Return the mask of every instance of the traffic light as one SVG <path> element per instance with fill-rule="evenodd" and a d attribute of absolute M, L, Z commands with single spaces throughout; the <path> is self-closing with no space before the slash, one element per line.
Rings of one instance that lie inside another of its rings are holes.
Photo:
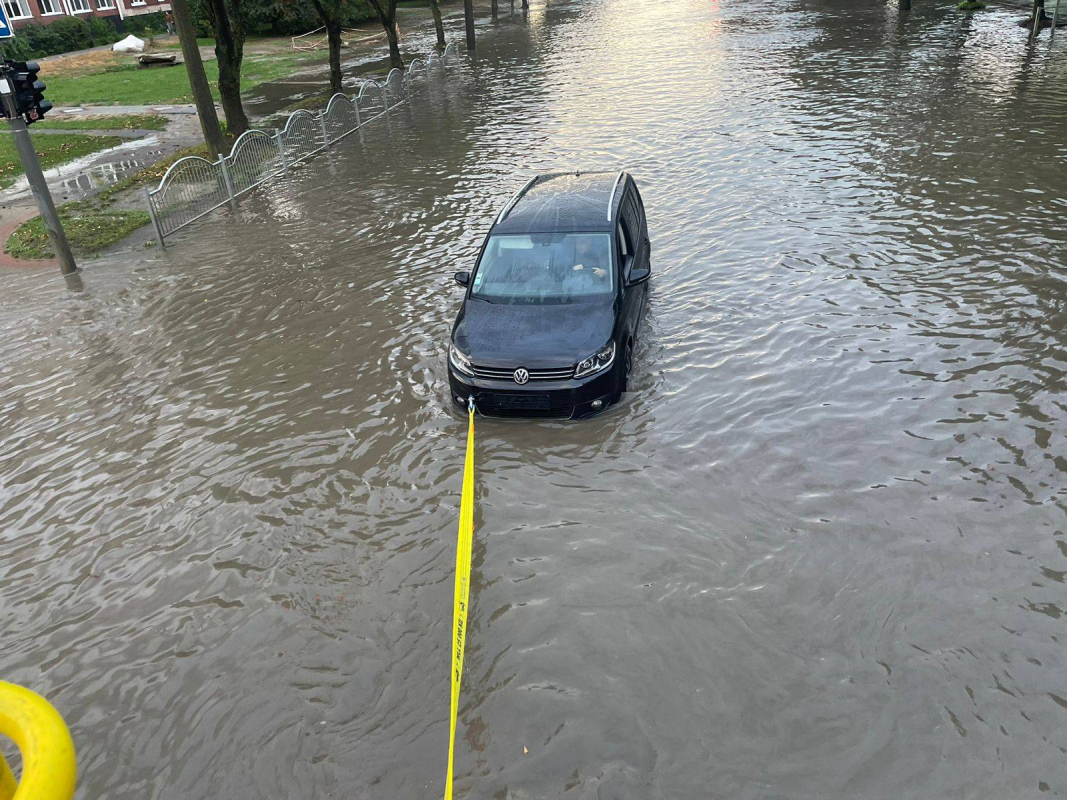
<path fill-rule="evenodd" d="M 5 65 L 11 78 L 16 108 L 23 117 L 28 125 L 42 118 L 54 105 L 49 101 L 44 99 L 43 94 L 46 87 L 45 83 L 37 79 L 40 68 L 39 64 L 33 61 L 25 62 L 7 61 Z"/>

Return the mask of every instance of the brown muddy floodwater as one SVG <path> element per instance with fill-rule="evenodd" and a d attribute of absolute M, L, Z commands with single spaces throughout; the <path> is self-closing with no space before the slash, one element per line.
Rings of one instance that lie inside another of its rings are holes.
<path fill-rule="evenodd" d="M 961 16 L 950 3 L 922 3 L 904 20 L 892 5 L 847 0 L 546 2 L 483 31 L 478 62 L 373 126 L 282 181 L 179 235 L 167 252 L 137 249 L 91 265 L 76 292 L 50 271 L 3 272 L 0 330 L 0 674 L 47 694 L 69 719 L 79 750 L 80 798 L 440 798 L 445 774 L 453 566 L 465 423 L 448 405 L 444 350 L 459 298 L 450 273 L 468 267 L 493 215 L 531 172 L 552 168 L 632 169 L 651 217 L 654 281 L 631 393 L 612 411 L 587 422 L 479 421 L 476 530 L 468 658 L 457 745 L 457 794 L 470 798 L 887 798 L 1043 798 L 1067 794 L 1067 401 L 1066 397 L 1067 36 L 1029 46 L 1012 10 Z"/>

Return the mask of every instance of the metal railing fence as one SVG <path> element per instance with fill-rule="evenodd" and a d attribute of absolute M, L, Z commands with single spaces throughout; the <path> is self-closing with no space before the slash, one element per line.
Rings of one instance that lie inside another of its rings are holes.
<path fill-rule="evenodd" d="M 158 242 L 163 247 L 167 237 L 224 205 L 235 209 L 237 199 L 298 163 L 327 148 L 406 101 L 412 84 L 420 73 L 427 79 L 432 69 L 446 70 L 449 61 L 459 56 L 454 44 L 449 44 L 442 55 L 433 52 L 427 59 L 413 58 L 406 72 L 393 68 L 382 83 L 366 79 L 354 95 L 335 94 L 321 113 L 302 109 L 291 113 L 282 129 L 270 133 L 254 129 L 245 132 L 235 141 L 229 154 L 213 162 L 198 156 L 182 157 L 169 168 L 155 189 L 146 189 L 146 199 Z"/>

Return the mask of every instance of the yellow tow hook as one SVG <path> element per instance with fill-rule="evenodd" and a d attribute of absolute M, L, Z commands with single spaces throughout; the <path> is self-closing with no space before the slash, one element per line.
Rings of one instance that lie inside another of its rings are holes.
<path fill-rule="evenodd" d="M 20 686 L 0 681 L 0 735 L 7 736 L 16 744 L 22 755 L 22 780 L 18 783 L 2 756 L 0 756 L 0 800 L 72 800 L 75 791 L 76 763 L 74 746 L 66 725 L 57 710 L 41 696 Z"/>

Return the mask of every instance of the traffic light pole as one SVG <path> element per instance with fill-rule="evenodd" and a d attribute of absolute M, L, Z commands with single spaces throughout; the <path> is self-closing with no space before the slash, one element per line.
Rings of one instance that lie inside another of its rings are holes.
<path fill-rule="evenodd" d="M 19 155 L 33 196 L 37 204 L 54 252 L 59 261 L 61 272 L 66 275 L 77 272 L 76 264 L 45 179 L 25 121 L 17 110 L 9 79 L 5 77 L 0 82 L 0 95 L 2 99 L 4 112 L 9 122 L 16 148 Z"/>

